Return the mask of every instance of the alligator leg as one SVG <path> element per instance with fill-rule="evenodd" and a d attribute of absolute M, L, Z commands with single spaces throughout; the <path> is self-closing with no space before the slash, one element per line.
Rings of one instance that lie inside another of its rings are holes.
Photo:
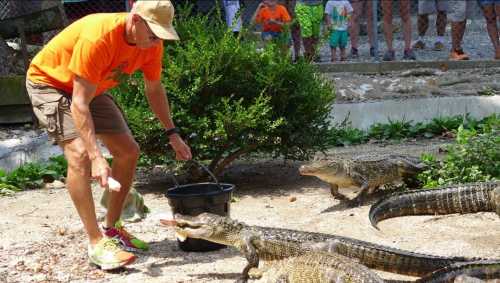
<path fill-rule="evenodd" d="M 248 274 L 251 268 L 258 268 L 259 262 L 259 258 L 255 247 L 252 241 L 256 238 L 253 234 L 249 236 L 245 236 L 244 239 L 244 245 L 241 249 L 244 255 L 248 262 L 246 266 L 244 268 L 242 272 L 242 282 L 246 282 L 250 276 Z"/>
<path fill-rule="evenodd" d="M 339 194 L 338 188 L 339 188 L 337 184 L 333 183 L 330 183 L 330 189 L 331 193 L 334 198 L 339 200 L 342 201 L 348 201 L 349 199 L 344 195 L 340 193 Z"/>

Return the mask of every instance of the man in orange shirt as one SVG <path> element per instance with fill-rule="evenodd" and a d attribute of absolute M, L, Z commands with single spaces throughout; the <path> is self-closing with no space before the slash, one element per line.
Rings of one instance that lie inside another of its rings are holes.
<path fill-rule="evenodd" d="M 259 24 L 262 24 L 262 39 L 265 41 L 274 40 L 279 38 L 284 34 L 283 25 L 288 23 L 292 20 L 285 6 L 277 4 L 277 0 L 263 0 L 257 8 L 254 21 Z"/>
<path fill-rule="evenodd" d="M 93 14 L 76 21 L 58 34 L 35 56 L 28 70 L 26 86 L 36 115 L 42 125 L 46 127 L 50 137 L 61 146 L 68 162 L 67 186 L 68 190 L 89 238 L 88 255 L 91 261 L 105 270 L 118 268 L 135 261 L 135 256 L 130 251 L 149 249 L 147 244 L 126 231 L 119 220 L 123 204 L 132 183 L 139 154 L 139 148 L 130 131 L 121 112 L 111 97 L 105 91 L 117 85 L 123 77 L 141 69 L 144 75 L 145 93 L 152 110 L 163 125 L 178 159 L 187 160 L 191 158 L 190 148 L 182 139 L 171 118 L 167 96 L 160 80 L 162 67 L 163 47 L 162 40 L 179 40 L 172 24 L 174 9 L 170 1 L 166 0 L 136 2 L 130 13 Z M 106 218 L 102 231 L 98 226 L 91 189 L 91 178 L 96 179 L 103 188 L 116 190 L 110 196 Z M 112 169 L 98 147 L 97 138 L 108 148 L 113 157 Z"/>

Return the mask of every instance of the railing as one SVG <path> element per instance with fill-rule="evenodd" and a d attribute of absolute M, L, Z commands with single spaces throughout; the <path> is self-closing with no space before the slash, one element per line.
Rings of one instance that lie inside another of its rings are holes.
<path fill-rule="evenodd" d="M 405 47 L 411 47 L 417 61 L 428 61 L 445 60 L 449 58 L 452 47 L 452 38 L 460 37 L 460 31 L 452 30 L 450 21 L 454 17 L 451 12 L 455 9 L 459 0 L 437 1 L 448 4 L 447 19 L 442 18 L 442 14 L 435 13 L 429 14 L 428 21 L 418 15 L 418 0 L 352 0 L 352 5 L 355 10 L 352 26 L 359 26 L 359 36 L 353 36 L 355 29 L 349 28 L 350 35 L 346 49 L 346 62 L 375 62 L 382 61 L 388 50 L 388 38 L 392 35 L 395 60 L 412 60 L 411 55 L 403 59 Z M 492 33 L 491 27 L 487 28 L 486 17 L 477 0 L 468 0 L 470 7 L 467 23 L 461 46 L 472 60 L 493 59 L 496 55 L 494 46 L 488 32 Z M 64 6 L 69 22 L 91 13 L 127 11 L 134 0 L 64 0 Z M 43 5 L 50 5 L 58 0 L 46 1 L 26 0 L 20 1 L 0 0 L 0 19 L 26 13 Z M 322 40 L 319 45 L 318 62 L 329 62 L 331 58 L 330 48 L 326 29 L 322 23 Z M 243 23 L 248 23 L 260 0 L 240 0 Z M 204 13 L 215 7 L 215 3 L 221 3 L 223 0 L 190 0 L 197 12 Z M 488 8 L 487 14 L 491 25 L 496 25 L 494 9 Z M 282 0 L 281 3 L 287 5 L 292 15 L 295 0 Z M 420 38 L 425 44 L 425 48 L 421 49 L 416 48 L 415 44 Z M 351 56 L 353 44 L 357 45 L 358 57 Z M 388 15 L 392 12 L 392 25 L 384 22 L 384 18 L 387 23 L 389 18 L 383 16 Z M 368 30 L 376 30 L 370 44 Z M 377 13 L 373 15 L 366 15 L 375 5 Z M 405 19 L 409 19 L 411 33 L 404 25 Z M 427 6 L 434 7 L 435 0 L 427 0 Z M 187 2 L 186 0 L 173 0 L 174 5 Z M 419 37 L 425 26 L 427 26 L 425 36 Z M 370 46 L 377 50 L 371 54 L 376 56 L 370 56 Z M 445 30 L 440 38 L 437 29 Z M 435 46 L 440 41 L 444 46 Z M 373 20 L 367 22 L 367 16 Z M 45 36 L 45 40 L 51 36 Z"/>

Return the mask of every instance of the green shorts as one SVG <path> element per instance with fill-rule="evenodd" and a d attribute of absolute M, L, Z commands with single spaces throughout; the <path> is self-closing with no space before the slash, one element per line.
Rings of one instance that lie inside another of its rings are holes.
<path fill-rule="evenodd" d="M 329 43 L 331 48 L 335 48 L 339 47 L 343 49 L 344 48 L 347 46 L 348 40 L 348 32 L 345 30 L 335 30 L 333 31 L 332 31 L 330 36 Z"/>
<path fill-rule="evenodd" d="M 295 13 L 300 26 L 301 35 L 303 38 L 307 38 L 312 37 L 319 38 L 320 34 L 320 28 L 323 17 L 324 10 L 322 5 L 306 5 L 302 3 L 297 3 L 295 9 Z"/>
<path fill-rule="evenodd" d="M 71 102 L 71 95 L 47 85 L 36 84 L 26 79 L 26 86 L 29 97 L 31 101 L 34 113 L 40 123 L 47 131 L 50 138 L 55 143 L 72 140 L 80 136 L 74 124 L 70 108 Z M 121 133 L 130 132 L 122 112 L 110 95 L 104 94 L 95 97 L 90 104 L 90 110 L 94 125 L 96 134 L 117 133 Z"/>

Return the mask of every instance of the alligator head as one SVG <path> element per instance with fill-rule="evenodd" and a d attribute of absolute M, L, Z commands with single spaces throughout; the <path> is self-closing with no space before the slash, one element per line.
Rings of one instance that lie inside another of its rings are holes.
<path fill-rule="evenodd" d="M 246 226 L 245 224 L 238 222 L 227 217 L 205 212 L 195 216 L 176 214 L 172 223 L 166 225 L 175 225 L 176 236 L 182 241 L 188 237 L 190 238 L 201 239 L 226 245 L 234 246 L 238 244 L 241 238 L 240 236 L 242 231 Z"/>
<path fill-rule="evenodd" d="M 320 179 L 329 183 L 337 184 L 342 185 L 342 184 L 347 186 L 351 184 L 352 180 L 346 168 L 346 160 L 340 158 L 338 159 L 325 159 L 312 161 L 311 163 L 303 165 L 299 168 L 300 175 L 315 176 Z"/>

